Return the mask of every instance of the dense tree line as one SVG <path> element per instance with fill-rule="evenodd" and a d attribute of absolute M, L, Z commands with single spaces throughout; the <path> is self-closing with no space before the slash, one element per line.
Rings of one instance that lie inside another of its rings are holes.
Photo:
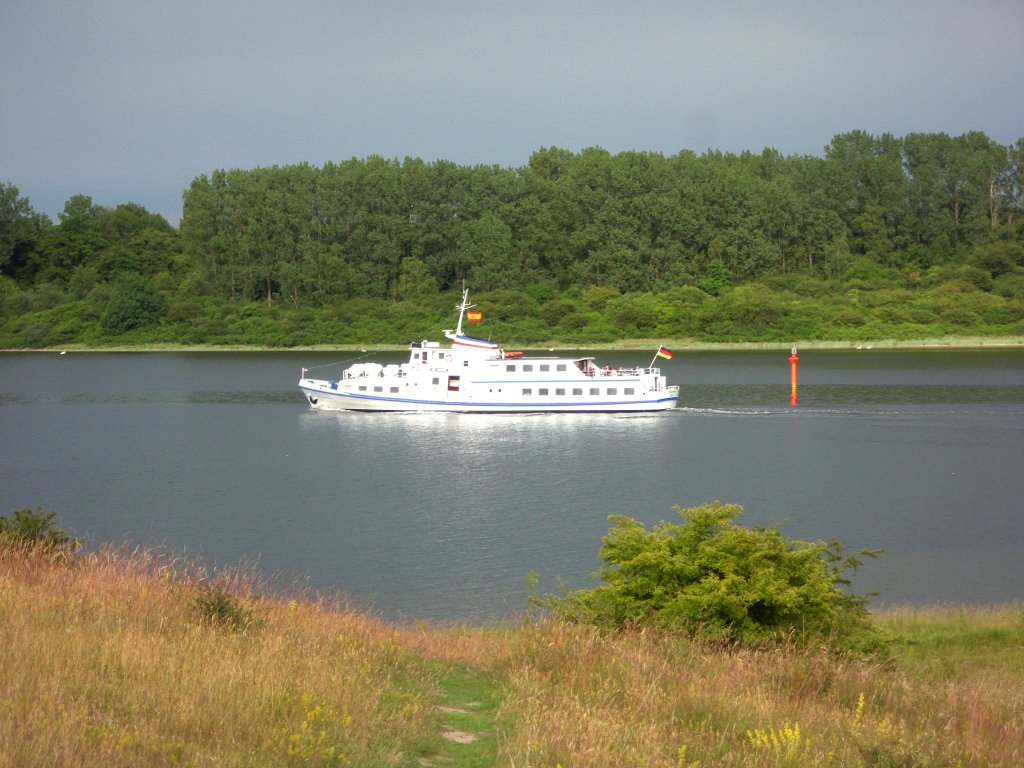
<path fill-rule="evenodd" d="M 883 333 L 1019 332 L 1024 195 L 1024 139 L 1006 147 L 977 132 L 951 137 L 942 133 L 875 136 L 859 131 L 836 136 L 820 156 L 782 156 L 778 152 L 679 154 L 540 148 L 521 169 L 371 157 L 327 164 L 216 171 L 194 179 L 185 193 L 179 230 L 134 203 L 105 209 L 84 196 L 70 198 L 56 224 L 36 213 L 13 185 L 0 184 L 0 318 L 4 345 L 97 342 L 129 333 L 149 340 L 290 343 L 402 340 L 387 335 L 419 332 L 462 283 L 493 302 L 493 318 L 520 323 L 522 341 L 550 338 L 586 341 L 649 333 L 729 339 Z"/>

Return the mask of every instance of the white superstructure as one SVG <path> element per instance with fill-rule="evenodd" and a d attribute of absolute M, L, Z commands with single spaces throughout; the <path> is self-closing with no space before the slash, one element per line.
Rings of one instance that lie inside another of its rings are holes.
<path fill-rule="evenodd" d="M 431 340 L 412 343 L 409 361 L 401 364 L 357 363 L 344 370 L 339 380 L 307 379 L 305 368 L 299 385 L 312 407 L 319 409 L 385 411 L 520 412 L 618 412 L 667 410 L 676 406 L 679 386 L 669 386 L 658 367 L 623 368 L 597 365 L 593 357 L 524 357 L 521 352 L 504 352 L 497 343 L 465 335 L 462 330 L 463 316 L 473 305 L 468 304 L 468 291 L 464 291 L 456 330 L 446 330 L 443 335 L 452 342 L 449 348 Z"/>

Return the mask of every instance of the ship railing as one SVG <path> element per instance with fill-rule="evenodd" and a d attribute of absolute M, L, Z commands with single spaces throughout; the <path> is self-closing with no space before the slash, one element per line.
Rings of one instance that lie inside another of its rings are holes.
<path fill-rule="evenodd" d="M 350 379 L 365 379 L 382 378 L 386 376 L 395 376 L 399 378 L 404 378 L 408 376 L 408 372 L 404 366 L 395 371 L 388 371 L 382 370 L 369 372 L 365 371 L 350 372 L 346 370 L 342 375 L 342 380 Z"/>
<path fill-rule="evenodd" d="M 591 369 L 584 372 L 589 376 L 596 376 L 606 377 L 610 376 L 660 374 L 660 370 L 656 368 L 609 366 L 607 365 L 597 369 Z"/>

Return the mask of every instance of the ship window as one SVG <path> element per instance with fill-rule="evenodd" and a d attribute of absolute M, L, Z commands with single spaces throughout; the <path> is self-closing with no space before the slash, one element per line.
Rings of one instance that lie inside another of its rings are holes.
<path fill-rule="evenodd" d="M 468 367 L 469 363 L 469 360 L 464 360 L 464 364 L 463 362 L 464 367 Z"/>
<path fill-rule="evenodd" d="M 522 393 L 522 395 L 527 396 L 533 395 L 532 394 L 532 388 L 523 388 Z"/>
<path fill-rule="evenodd" d="M 589 393 L 592 396 L 601 394 L 600 393 L 600 389 L 595 387 L 596 388 L 590 388 Z"/>
<path fill-rule="evenodd" d="M 390 393 L 395 393 L 399 392 L 399 387 L 395 386 L 391 386 L 390 389 Z"/>
<path fill-rule="evenodd" d="M 556 396 L 564 396 L 565 394 L 565 389 L 563 388 L 556 388 L 555 392 Z"/>
<path fill-rule="evenodd" d="M 441 351 L 440 350 L 437 354 L 438 359 L 444 359 L 445 357 L 445 352 Z"/>
<path fill-rule="evenodd" d="M 635 391 L 633 387 L 626 387 L 628 388 L 624 388 L 624 394 L 627 395 L 633 395 Z"/>
<path fill-rule="evenodd" d="M 549 371 L 550 369 L 550 365 L 546 364 L 540 364 L 539 366 L 539 370 L 542 371 Z"/>
<path fill-rule="evenodd" d="M 433 377 L 432 380 L 432 385 L 436 386 L 439 385 L 439 377 Z"/>
<path fill-rule="evenodd" d="M 607 394 L 610 395 L 616 395 L 617 393 L 617 388 L 608 388 L 607 390 Z"/>
<path fill-rule="evenodd" d="M 549 394 L 549 390 L 546 388 L 541 388 L 538 390 L 538 394 L 542 396 L 546 396 Z"/>
<path fill-rule="evenodd" d="M 506 367 L 506 371 L 509 372 L 515 372 L 516 368 L 517 367 L 513 364 L 507 364 Z"/>
<path fill-rule="evenodd" d="M 359 385 L 358 388 L 359 391 L 365 391 L 367 390 L 367 386 L 365 385 Z"/>
<path fill-rule="evenodd" d="M 522 370 L 525 372 L 529 372 L 533 370 L 533 365 L 531 364 L 524 364 Z"/>
<path fill-rule="evenodd" d="M 373 389 L 374 392 L 381 392 L 383 391 L 383 387 L 379 385 L 375 385 Z"/>
<path fill-rule="evenodd" d="M 582 388 L 573 388 L 572 393 L 575 396 L 581 396 L 582 394 Z"/>
<path fill-rule="evenodd" d="M 566 371 L 566 364 L 562 363 L 556 365 L 556 371 Z"/>

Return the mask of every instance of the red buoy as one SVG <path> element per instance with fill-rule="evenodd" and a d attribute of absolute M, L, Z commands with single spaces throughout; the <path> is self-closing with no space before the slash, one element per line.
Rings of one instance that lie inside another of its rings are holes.
<path fill-rule="evenodd" d="M 797 391 L 798 377 L 797 368 L 799 360 L 796 347 L 794 347 L 789 358 L 791 369 L 791 387 L 790 406 L 797 406 Z"/>

